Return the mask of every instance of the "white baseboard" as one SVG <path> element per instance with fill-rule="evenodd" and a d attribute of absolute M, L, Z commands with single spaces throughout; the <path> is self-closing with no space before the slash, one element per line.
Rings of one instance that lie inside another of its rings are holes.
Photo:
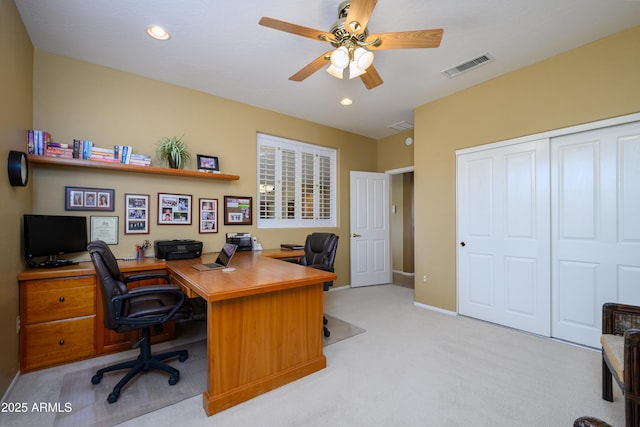
<path fill-rule="evenodd" d="M 449 315 L 456 316 L 458 315 L 457 312 L 446 310 L 436 307 L 420 303 L 414 301 L 414 305 L 420 308 L 421 308 Z"/>
<path fill-rule="evenodd" d="M 393 275 L 394 274 L 397 274 L 409 277 L 414 277 L 415 275 L 415 273 L 410 272 L 406 272 L 398 270 L 392 270 Z"/>

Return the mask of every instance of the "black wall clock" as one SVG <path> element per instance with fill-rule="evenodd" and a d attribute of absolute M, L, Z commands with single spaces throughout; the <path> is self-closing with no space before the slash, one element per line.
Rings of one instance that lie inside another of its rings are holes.
<path fill-rule="evenodd" d="M 9 181 L 12 186 L 26 186 L 28 179 L 29 168 L 26 155 L 24 152 L 16 151 L 10 151 L 8 158 L 8 173 Z"/>

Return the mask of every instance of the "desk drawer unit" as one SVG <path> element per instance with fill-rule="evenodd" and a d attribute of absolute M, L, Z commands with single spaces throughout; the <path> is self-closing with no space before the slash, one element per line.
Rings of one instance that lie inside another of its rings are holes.
<path fill-rule="evenodd" d="M 93 356 L 95 352 L 94 340 L 95 316 L 90 316 L 77 319 L 69 319 L 24 326 L 26 334 L 25 347 L 26 353 L 23 358 L 24 367 L 26 371 L 47 367 Z"/>
<path fill-rule="evenodd" d="M 96 351 L 95 338 L 96 319 L 95 310 L 96 299 L 95 276 L 84 276 L 59 279 L 29 280 L 20 282 L 21 306 L 21 369 L 24 372 L 94 356 Z"/>

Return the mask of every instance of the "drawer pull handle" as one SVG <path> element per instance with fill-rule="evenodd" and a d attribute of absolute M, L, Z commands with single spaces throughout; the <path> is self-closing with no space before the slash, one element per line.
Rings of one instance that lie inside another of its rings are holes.
<path fill-rule="evenodd" d="M 60 339 L 59 341 L 59 345 L 61 345 L 61 346 L 65 344 L 65 343 L 64 339 Z"/>
<path fill-rule="evenodd" d="M 59 297 L 59 301 L 62 302 L 66 301 L 65 300 L 65 298 L 66 297 L 63 296 Z"/>

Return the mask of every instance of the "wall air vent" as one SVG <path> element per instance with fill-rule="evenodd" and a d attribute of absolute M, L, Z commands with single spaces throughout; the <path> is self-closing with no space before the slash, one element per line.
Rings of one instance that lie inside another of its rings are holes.
<path fill-rule="evenodd" d="M 465 62 L 457 66 L 450 68 L 441 72 L 449 78 L 452 78 L 464 72 L 468 71 L 486 63 L 491 62 L 495 60 L 488 52 L 471 60 Z"/>
<path fill-rule="evenodd" d="M 401 121 L 387 126 L 387 127 L 395 130 L 400 131 L 413 128 L 414 124 L 410 122 L 406 121 Z"/>

